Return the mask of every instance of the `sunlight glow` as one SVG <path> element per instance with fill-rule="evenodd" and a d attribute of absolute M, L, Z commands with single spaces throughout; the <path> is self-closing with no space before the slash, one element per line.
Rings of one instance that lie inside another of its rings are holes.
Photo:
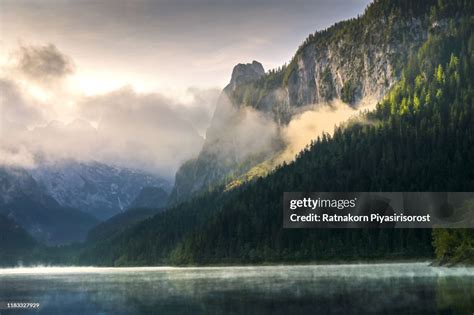
<path fill-rule="evenodd" d="M 50 100 L 52 96 L 50 92 L 36 85 L 25 83 L 27 82 L 21 82 L 23 87 L 27 90 L 28 94 L 29 94 L 36 99 L 43 102 L 46 102 Z"/>
<path fill-rule="evenodd" d="M 70 78 L 70 83 L 73 88 L 83 93 L 87 96 L 106 93 L 120 88 L 123 86 L 127 85 L 127 82 L 116 77 L 105 78 L 101 76 L 97 75 L 85 74 L 78 74 Z"/>

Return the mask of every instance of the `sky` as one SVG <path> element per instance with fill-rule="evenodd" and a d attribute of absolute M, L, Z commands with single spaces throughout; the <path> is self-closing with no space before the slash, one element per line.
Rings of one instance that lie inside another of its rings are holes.
<path fill-rule="evenodd" d="M 91 154 L 100 159 L 124 157 L 124 165 L 135 164 L 160 172 L 166 171 L 172 174 L 181 163 L 199 153 L 220 90 L 228 83 L 234 65 L 258 60 L 267 70 L 280 66 L 291 59 L 297 48 L 309 34 L 327 27 L 338 21 L 357 16 L 362 13 L 369 0 L 297 0 L 293 1 L 269 0 L 244 1 L 175 0 L 139 1 L 110 0 L 78 1 L 54 0 L 0 0 L 0 164 L 34 165 L 38 151 L 50 156 L 74 155 L 86 159 Z M 130 151 L 135 154 L 132 162 L 126 161 Z M 174 145 L 178 136 L 183 145 Z"/>
<path fill-rule="evenodd" d="M 75 80 L 86 93 L 94 93 L 114 89 L 126 84 L 132 84 L 137 90 L 182 91 L 190 86 L 209 87 L 224 87 L 228 81 L 233 65 L 243 62 L 260 61 L 266 69 L 277 67 L 290 60 L 296 49 L 310 33 L 325 28 L 337 21 L 353 17 L 362 12 L 368 4 L 368 0 L 302 0 L 290 1 L 272 0 L 258 1 L 250 0 L 238 1 L 178 0 L 136 1 L 113 0 L 109 1 L 93 0 L 68 1 L 64 0 L 27 1 L 23 0 L 2 0 L 0 4 L 2 59 L 19 44 L 38 45 L 52 43 L 60 50 L 74 59 L 77 69 Z"/>

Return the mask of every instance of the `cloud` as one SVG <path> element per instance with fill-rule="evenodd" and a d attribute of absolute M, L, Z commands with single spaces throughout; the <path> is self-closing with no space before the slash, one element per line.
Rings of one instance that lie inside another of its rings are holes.
<path fill-rule="evenodd" d="M 73 73 L 75 68 L 74 64 L 68 56 L 62 53 L 52 44 L 41 46 L 21 46 L 15 55 L 17 62 L 17 66 L 21 73 L 30 79 L 39 82 L 49 82 L 63 78 L 68 75 Z"/>
<path fill-rule="evenodd" d="M 206 135 L 206 146 L 204 150 L 206 154 L 211 154 L 221 162 L 225 164 L 245 163 L 248 159 L 255 163 L 271 157 L 276 151 L 280 149 L 279 132 L 279 127 L 270 115 L 248 106 L 234 106 L 225 93 L 222 93 L 219 98 L 214 116 Z"/>
<path fill-rule="evenodd" d="M 13 124 L 24 127 L 32 124 L 36 124 L 43 121 L 44 117 L 40 107 L 39 106 L 37 101 L 25 94 L 21 87 L 14 82 L 14 81 L 7 78 L 0 78 L 0 125 L 4 126 L 8 123 L 9 125 Z"/>
<path fill-rule="evenodd" d="M 35 167 L 35 158 L 29 150 L 23 146 L 18 146 L 10 148 L 0 146 L 0 166 L 14 167 L 31 168 Z"/>
<path fill-rule="evenodd" d="M 313 140 L 325 133 L 332 135 L 335 128 L 353 117 L 352 123 L 359 122 L 358 115 L 361 111 L 374 109 L 377 101 L 371 97 L 367 97 L 359 103 L 358 109 L 356 109 L 339 100 L 333 101 L 327 104 L 317 104 L 303 108 L 300 114 L 295 116 L 286 127 L 281 130 L 281 137 L 285 144 L 285 149 L 280 156 L 276 158 L 276 163 L 288 162 L 294 160 L 295 156 L 305 148 Z"/>
<path fill-rule="evenodd" d="M 54 84 L 42 85 L 41 78 L 60 82 L 71 70 L 72 59 L 65 55 L 52 45 L 45 46 L 23 46 L 20 60 L 25 62 L 13 64 L 22 71 L 8 71 L 0 81 L 0 134 L 0 164 L 33 167 L 39 161 L 54 161 L 64 159 L 74 159 L 82 161 L 98 161 L 110 164 L 145 170 L 173 179 L 176 170 L 183 162 L 197 155 L 201 148 L 204 140 L 202 136 L 209 124 L 218 94 L 218 89 L 206 89 L 190 88 L 184 100 L 157 93 L 139 93 L 129 86 L 105 94 L 89 96 L 65 89 L 64 84 Z M 23 77 L 27 73 L 34 80 L 25 82 Z M 37 97 L 38 91 L 48 97 Z"/>
<path fill-rule="evenodd" d="M 211 88 L 203 89 L 195 87 L 190 87 L 187 92 L 191 99 L 190 101 L 182 104 L 178 104 L 177 109 L 181 117 L 191 123 L 201 136 L 205 136 L 207 128 L 208 128 L 214 112 L 218 98 L 222 90 L 218 88 Z"/>
<path fill-rule="evenodd" d="M 79 105 L 80 111 L 85 117 L 98 123 L 97 127 L 98 141 L 109 143 L 102 149 L 93 154 L 98 158 L 122 164 L 135 165 L 161 172 L 168 172 L 171 177 L 181 163 L 197 154 L 202 146 L 203 140 L 191 123 L 180 115 L 179 107 L 184 105 L 178 104 L 176 100 L 170 99 L 159 94 L 138 94 L 130 88 L 124 88 L 117 91 L 103 95 L 84 99 Z"/>
<path fill-rule="evenodd" d="M 207 133 L 206 142 L 203 152 L 204 158 L 209 155 L 219 164 L 233 166 L 237 165 L 245 167 L 250 160 L 253 165 L 258 165 L 258 169 L 253 169 L 251 177 L 257 174 L 264 174 L 284 162 L 291 162 L 305 147 L 324 133 L 332 134 L 336 126 L 340 126 L 347 123 L 368 123 L 358 114 L 362 111 L 373 109 L 376 103 L 376 99 L 368 97 L 361 101 L 356 109 L 338 100 L 327 103 L 314 104 L 299 108 L 288 124 L 277 124 L 270 112 L 259 111 L 251 107 L 243 105 L 235 107 L 224 92 L 220 97 L 217 106 L 211 125 Z"/>
<path fill-rule="evenodd" d="M 331 133 L 337 125 L 359 112 L 339 101 L 305 107 L 285 126 L 277 125 L 270 115 L 247 106 L 234 107 L 225 94 L 214 88 L 209 89 L 189 88 L 185 97 L 178 98 L 156 93 L 140 93 L 127 86 L 105 94 L 89 96 L 67 90 L 62 84 L 43 85 L 41 78 L 60 83 L 72 70 L 73 60 L 51 45 L 39 46 L 22 46 L 19 61 L 15 66 L 22 71 L 9 71 L 0 81 L 0 164 L 33 167 L 37 161 L 75 159 L 82 161 L 94 161 L 146 170 L 171 178 L 182 163 L 199 154 L 206 134 L 207 149 L 225 163 L 242 163 L 249 159 L 256 161 L 271 159 L 276 163 L 293 160 L 296 154 L 324 132 Z M 369 100 L 359 108 L 368 108 L 376 102 Z M 31 81 L 23 82 L 23 77 L 27 74 Z M 38 98 L 38 91 L 48 96 Z"/>
<path fill-rule="evenodd" d="M 74 159 L 82 161 L 100 161 L 105 163 L 149 171 L 172 179 L 175 172 L 182 163 L 198 154 L 204 140 L 191 123 L 180 115 L 182 105 L 159 94 L 138 94 L 130 88 L 124 88 L 107 94 L 93 97 L 84 97 L 78 101 L 77 118 L 70 123 L 54 120 L 45 125 L 38 125 L 30 130 L 24 129 L 12 133 L 8 130 L 3 130 L 0 145 L 1 163 L 13 165 L 16 160 L 20 166 L 31 165 L 34 160 L 51 161 L 66 159 Z M 193 119 L 190 114 L 187 119 Z"/>

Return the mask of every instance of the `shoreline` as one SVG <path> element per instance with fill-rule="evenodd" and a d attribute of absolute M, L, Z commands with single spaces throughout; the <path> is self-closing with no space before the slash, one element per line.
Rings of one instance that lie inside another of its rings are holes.
<path fill-rule="evenodd" d="M 215 269 L 234 268 L 238 269 L 255 268 L 264 268 L 283 267 L 287 268 L 296 267 L 338 267 L 354 267 L 366 265 L 381 266 L 413 264 L 425 265 L 429 267 L 447 267 L 441 266 L 433 266 L 433 262 L 428 260 L 404 260 L 402 261 L 389 261 L 367 262 L 362 261 L 356 262 L 322 263 L 324 262 L 314 263 L 288 264 L 271 264 L 237 265 L 193 265 L 179 266 L 167 265 L 145 266 L 100 266 L 62 265 L 37 265 L 27 266 L 1 267 L 0 271 L 11 271 L 30 270 L 34 269 L 41 270 L 66 270 L 68 269 L 80 271 L 95 270 L 115 270 L 140 269 L 145 271 L 148 270 L 175 270 L 198 269 Z M 474 266 L 454 266 L 457 267 L 474 267 Z"/>

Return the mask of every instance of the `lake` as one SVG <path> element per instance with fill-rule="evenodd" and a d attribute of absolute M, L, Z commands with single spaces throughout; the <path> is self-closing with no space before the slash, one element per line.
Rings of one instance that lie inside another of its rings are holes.
<path fill-rule="evenodd" d="M 424 314 L 429 313 L 458 314 L 474 314 L 474 268 L 446 268 L 430 267 L 428 263 L 396 263 L 388 264 L 314 265 L 300 266 L 218 267 L 188 268 L 155 267 L 135 268 L 54 267 L 0 269 L 0 300 L 2 307 L 0 314 L 215 314 L 364 314 L 373 313 L 396 314 Z M 41 304 L 37 310 L 7 310 L 5 302 L 30 302 Z"/>

